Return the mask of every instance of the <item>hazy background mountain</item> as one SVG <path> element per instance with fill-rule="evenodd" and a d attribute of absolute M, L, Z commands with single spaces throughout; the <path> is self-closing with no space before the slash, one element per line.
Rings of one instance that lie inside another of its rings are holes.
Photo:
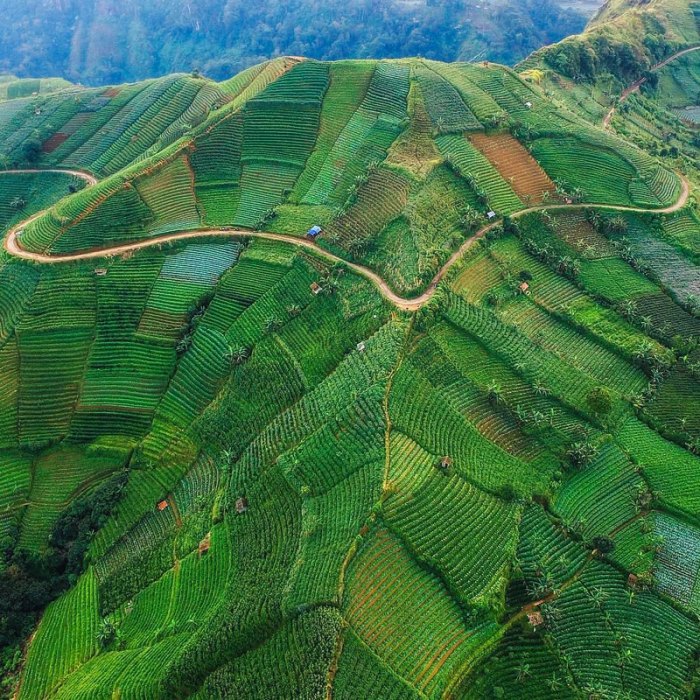
<path fill-rule="evenodd" d="M 4 0 L 0 30 L 0 70 L 23 77 L 58 76 L 89 84 L 113 83 L 196 69 L 219 80 L 253 64 L 278 55 L 299 55 L 328 60 L 355 57 L 387 57 L 420 56 L 448 61 L 480 58 L 513 64 L 539 47 L 580 31 L 601 0 L 351 0 L 345 3 L 334 0 L 148 0 Z"/>

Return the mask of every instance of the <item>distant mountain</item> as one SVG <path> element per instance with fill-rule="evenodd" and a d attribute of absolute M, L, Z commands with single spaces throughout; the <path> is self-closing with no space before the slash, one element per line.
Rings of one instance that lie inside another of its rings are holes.
<path fill-rule="evenodd" d="M 369 57 L 376 58 L 419 56 L 445 61 L 466 60 L 478 57 L 511 65 L 542 46 L 581 31 L 600 0 L 558 1 L 554 0 L 354 0 L 342 4 L 332 0 L 264 0 L 252 3 L 242 0 L 150 0 L 146 4 L 135 0 L 7 0 L 4 4 L 0 32 L 0 70 L 26 77 L 55 75 L 88 84 L 116 83 L 197 69 L 215 79 L 223 79 L 255 63 L 280 55 L 299 55 L 326 60 Z"/>

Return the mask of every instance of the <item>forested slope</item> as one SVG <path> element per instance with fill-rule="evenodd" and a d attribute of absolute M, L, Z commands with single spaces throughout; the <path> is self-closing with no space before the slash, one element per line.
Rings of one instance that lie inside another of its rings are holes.
<path fill-rule="evenodd" d="M 216 79 L 223 79 L 249 66 L 280 55 L 301 55 L 324 60 L 351 58 L 393 58 L 418 55 L 439 60 L 470 60 L 477 55 L 512 64 L 539 47 L 583 29 L 591 2 L 583 3 L 583 13 L 569 3 L 565 10 L 557 0 L 486 0 L 478 4 L 467 0 L 353 0 L 344 4 L 331 0 L 263 0 L 253 3 L 240 0 L 151 0 L 144 2 L 130 0 L 5 0 L 2 10 L 3 22 L 0 31 L 0 69 L 26 77 L 55 75 L 92 85 L 128 81 L 197 69 Z"/>

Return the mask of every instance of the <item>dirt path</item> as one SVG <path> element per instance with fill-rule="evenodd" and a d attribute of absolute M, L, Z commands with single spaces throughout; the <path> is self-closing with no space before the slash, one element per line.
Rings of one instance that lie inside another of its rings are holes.
<path fill-rule="evenodd" d="M 607 129 L 618 106 L 628 99 L 630 95 L 638 91 L 642 85 L 646 82 L 646 78 L 642 78 L 633 83 L 622 92 L 619 98 L 617 105 L 611 108 L 605 116 L 602 123 L 603 128 Z M 700 46 L 694 46 L 676 53 L 659 63 L 651 67 L 650 71 L 656 71 L 661 69 L 673 61 L 680 57 L 695 51 L 700 50 Z"/>
<path fill-rule="evenodd" d="M 26 174 L 49 173 L 57 173 L 74 176 L 85 181 L 89 185 L 97 185 L 98 179 L 88 171 L 75 169 L 65 169 L 55 168 L 53 169 L 17 169 L 2 171 L 0 171 L 0 174 Z"/>
<path fill-rule="evenodd" d="M 404 298 L 394 292 L 383 278 L 369 268 L 346 260 L 320 247 L 312 241 L 292 235 L 230 228 L 200 229 L 176 232 L 124 244 L 73 254 L 50 254 L 30 252 L 22 248 L 19 239 L 25 227 L 46 212 L 39 212 L 27 220 L 12 227 L 4 239 L 5 251 L 19 258 L 45 264 L 54 264 L 116 256 L 138 250 L 182 240 L 207 237 L 249 237 L 288 243 L 311 251 L 316 255 L 333 263 L 342 263 L 354 272 L 371 281 L 385 298 L 400 310 L 416 311 L 429 302 L 436 292 L 437 286 L 447 273 L 476 242 L 501 223 L 501 219 L 483 227 L 457 249 L 435 275 L 424 293 L 414 298 Z M 677 174 L 681 181 L 681 192 L 678 199 L 674 204 L 662 209 L 648 209 L 616 205 L 596 204 L 554 204 L 531 207 L 513 213 L 510 218 L 515 219 L 536 211 L 569 210 L 591 208 L 642 213 L 671 213 L 682 209 L 686 203 L 690 192 L 689 184 L 685 177 Z M 62 171 L 80 177 L 90 184 L 94 184 L 97 180 L 87 172 L 66 170 Z M 23 171 L 6 171 L 7 172 L 51 172 L 53 171 Z"/>

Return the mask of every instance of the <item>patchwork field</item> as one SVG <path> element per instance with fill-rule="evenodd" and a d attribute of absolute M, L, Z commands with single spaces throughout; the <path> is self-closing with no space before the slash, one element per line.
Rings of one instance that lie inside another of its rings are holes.
<path fill-rule="evenodd" d="M 0 642 L 1 693 L 22 700 L 58 698 L 567 698 L 690 698 L 697 692 L 700 600 L 700 423 L 697 213 L 671 160 L 663 160 L 587 123 L 506 68 L 487 63 L 446 65 L 425 60 L 324 62 L 280 57 L 218 85 L 201 77 L 177 76 L 136 84 L 58 94 L 0 102 L 0 148 L 8 164 L 33 171 L 0 173 L 0 224 L 8 234 L 0 262 Z M 74 175 L 39 171 L 73 166 L 96 174 L 96 185 Z M 41 149 L 26 148 L 38 130 Z"/>

